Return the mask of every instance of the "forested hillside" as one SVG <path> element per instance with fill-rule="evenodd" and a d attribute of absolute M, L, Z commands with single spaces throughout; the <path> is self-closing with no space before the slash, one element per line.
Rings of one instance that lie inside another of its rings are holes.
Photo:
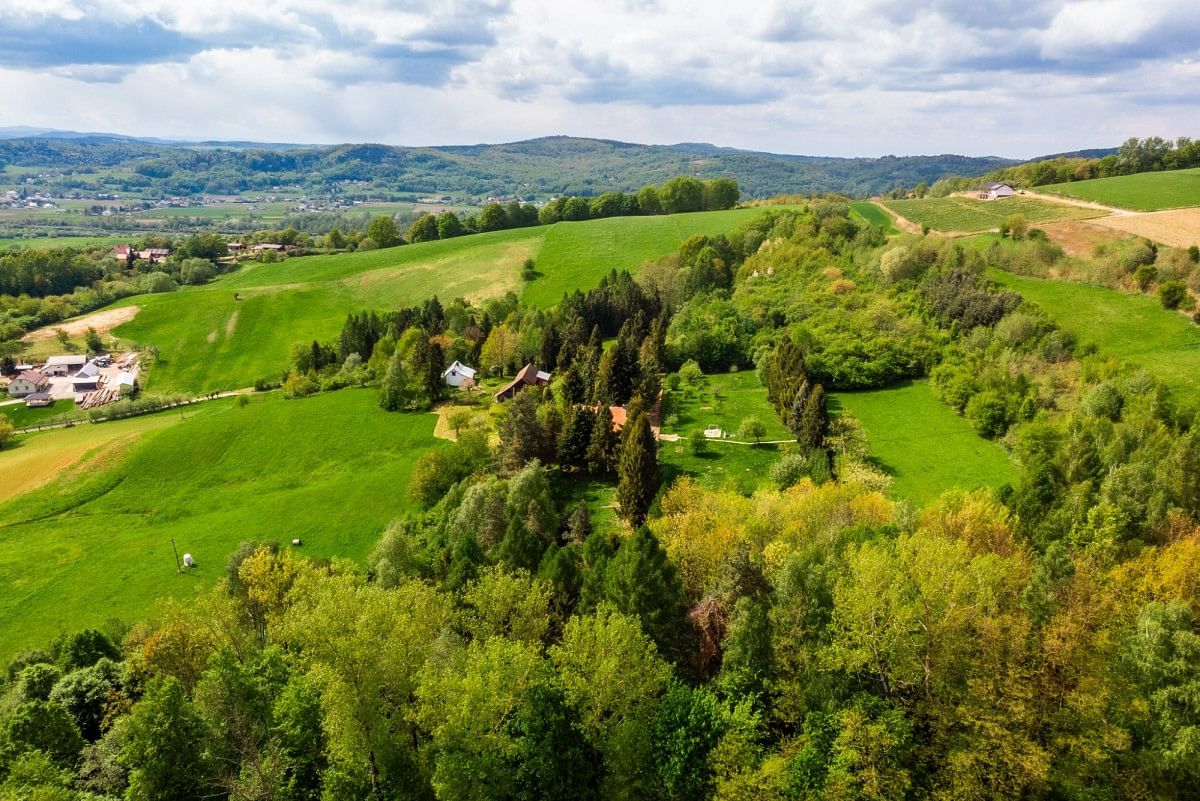
<path fill-rule="evenodd" d="M 231 147 L 216 145 L 173 145 L 99 136 L 70 139 L 20 138 L 0 141 L 0 166 L 52 168 L 67 173 L 50 184 L 48 189 L 174 194 L 231 193 L 289 188 L 321 193 L 340 188 L 350 194 L 365 188 L 345 188 L 346 182 L 362 182 L 377 193 L 441 193 L 478 197 L 498 195 L 534 198 L 560 194 L 597 195 L 607 191 L 630 191 L 683 173 L 703 178 L 728 177 L 738 181 L 746 197 L 833 192 L 865 196 L 895 187 L 934 182 L 947 174 L 978 175 L 1013 162 L 951 155 L 844 159 L 781 155 L 700 145 L 659 146 L 567 137 L 550 137 L 506 144 L 432 147 L 397 147 L 375 144 L 347 144 L 330 147 Z"/>

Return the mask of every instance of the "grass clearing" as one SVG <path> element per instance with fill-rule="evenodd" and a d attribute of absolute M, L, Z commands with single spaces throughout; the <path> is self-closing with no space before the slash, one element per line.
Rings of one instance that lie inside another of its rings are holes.
<path fill-rule="evenodd" d="M 854 202 L 850 204 L 851 216 L 870 226 L 881 229 L 885 234 L 890 235 L 899 233 L 895 227 L 891 216 L 885 211 L 875 204 L 870 202 Z"/>
<path fill-rule="evenodd" d="M 69 247 L 88 250 L 95 249 L 105 249 L 128 241 L 133 237 L 113 236 L 56 236 L 54 237 L 34 237 L 8 238 L 0 237 L 0 250 L 15 247 L 27 249 L 45 249 Z"/>
<path fill-rule="evenodd" d="M 1056 202 L 1018 196 L 992 201 L 984 201 L 972 197 L 950 196 L 946 197 L 883 201 L 887 207 L 906 219 L 918 225 L 925 225 L 934 231 L 954 233 L 979 232 L 997 228 L 1009 217 L 1015 214 L 1022 214 L 1030 224 L 1067 219 L 1081 219 L 1100 216 L 1106 212 Z"/>
<path fill-rule="evenodd" d="M 1200 205 L 1200 167 L 1182 170 L 1142 173 L 1058 184 L 1038 187 L 1037 191 L 1138 211 L 1151 211 Z"/>
<path fill-rule="evenodd" d="M 42 407 L 27 407 L 23 402 L 18 404 L 8 404 L 0 406 L 0 415 L 5 415 L 15 427 L 20 428 L 51 418 L 72 413 L 77 411 L 77 405 L 70 399 L 56 399 L 50 405 Z"/>
<path fill-rule="evenodd" d="M 1019 276 L 993 270 L 989 277 L 1042 307 L 1061 326 L 1078 337 L 1081 342 L 1093 342 L 1105 352 L 1140 365 L 1165 382 L 1179 400 L 1200 404 L 1200 327 L 1181 314 L 1165 310 L 1155 297 L 1084 284 Z"/>
<path fill-rule="evenodd" d="M 754 370 L 706 376 L 700 386 L 689 388 L 684 385 L 672 394 L 662 432 L 683 437 L 679 442 L 661 442 L 660 455 L 665 484 L 682 475 L 690 475 L 706 486 L 732 490 L 746 494 L 770 483 L 769 471 L 782 454 L 795 448 L 795 443 L 750 445 L 720 440 L 709 440 L 702 454 L 694 454 L 686 438 L 694 431 L 719 427 L 734 436 L 745 417 L 756 417 L 766 425 L 766 440 L 791 440 L 792 436 L 779 419 Z"/>
<path fill-rule="evenodd" d="M 938 400 L 925 381 L 917 381 L 882 390 L 830 394 L 831 415 L 845 409 L 861 422 L 867 435 L 872 460 L 893 478 L 892 494 L 922 506 L 948 489 L 994 488 L 1017 479 L 1016 467 L 1001 447 L 980 437 L 969 423 Z"/>
<path fill-rule="evenodd" d="M 306 556 L 364 558 L 390 519 L 412 507 L 406 489 L 413 464 L 422 453 L 443 443 L 433 438 L 433 414 L 388 414 L 378 409 L 375 390 L 344 390 L 289 402 L 276 395 L 255 397 L 244 409 L 226 400 L 204 404 L 184 421 L 172 413 L 127 421 L 132 428 L 160 429 L 143 437 L 105 469 L 83 471 L 0 505 L 0 657 L 52 638 L 58 631 L 102 624 L 111 617 L 129 621 L 144 615 L 155 599 L 165 596 L 186 597 L 223 576 L 225 556 L 244 540 L 302 541 Z M 38 434 L 10 453 L 0 454 L 0 476 L 10 476 L 7 466 L 28 447 L 65 451 L 65 437 L 87 451 L 98 447 L 96 438 L 122 431 L 120 422 Z M 200 567 L 182 576 L 176 573 L 171 539 L 180 552 L 193 553 Z"/>

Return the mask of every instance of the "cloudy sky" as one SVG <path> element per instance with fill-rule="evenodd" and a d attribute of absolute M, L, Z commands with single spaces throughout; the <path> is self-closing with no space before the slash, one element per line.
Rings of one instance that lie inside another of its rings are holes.
<path fill-rule="evenodd" d="M 169 137 L 312 142 L 376 141 L 400 145 L 506 141 L 558 133 L 657 143 L 700 141 L 735 147 L 820 155 L 955 153 L 1022 157 L 1085 147 L 1111 146 L 1130 136 L 1200 136 L 1200 7 L 1195 0 L 750 0 L 608 0 L 594 3 L 571 0 L 0 0 L 0 126 L 24 125 Z"/>

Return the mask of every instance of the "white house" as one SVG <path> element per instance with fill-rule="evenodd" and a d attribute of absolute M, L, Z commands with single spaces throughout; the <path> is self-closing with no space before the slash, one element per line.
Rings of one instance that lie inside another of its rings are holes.
<path fill-rule="evenodd" d="M 37 393 L 44 392 L 51 386 L 48 377 L 37 371 L 26 371 L 14 378 L 8 385 L 8 394 L 15 398 L 22 398 Z"/>
<path fill-rule="evenodd" d="M 461 387 L 465 381 L 474 381 L 477 370 L 467 366 L 456 360 L 443 372 L 442 377 L 447 385 L 453 387 Z"/>
<path fill-rule="evenodd" d="M 991 183 L 978 190 L 977 197 L 982 200 L 993 200 L 1016 195 L 1016 191 L 1009 185 L 1005 183 Z"/>
<path fill-rule="evenodd" d="M 85 355 L 62 355 L 50 357 L 42 369 L 46 375 L 62 376 L 75 374 L 84 367 L 88 360 Z"/>

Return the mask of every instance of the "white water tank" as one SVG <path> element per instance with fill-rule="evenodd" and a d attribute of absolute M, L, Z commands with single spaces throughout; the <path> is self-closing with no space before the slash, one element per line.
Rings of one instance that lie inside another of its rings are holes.
<path fill-rule="evenodd" d="M 190 553 L 185 553 L 183 556 L 183 563 L 185 567 L 190 568 L 194 567 L 194 559 Z"/>

